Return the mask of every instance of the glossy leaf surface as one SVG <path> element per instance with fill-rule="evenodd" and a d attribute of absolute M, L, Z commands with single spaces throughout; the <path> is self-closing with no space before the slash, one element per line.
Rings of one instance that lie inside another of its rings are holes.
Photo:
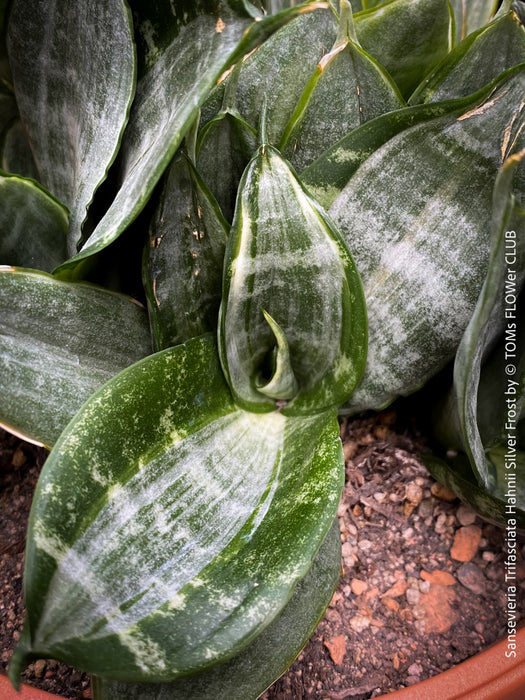
<path fill-rule="evenodd" d="M 366 315 L 359 276 L 346 246 L 326 214 L 306 192 L 289 166 L 276 149 L 263 144 L 246 170 L 240 185 L 235 217 L 228 244 L 219 327 L 221 361 L 236 401 L 244 407 L 257 411 L 272 410 L 280 400 L 290 404 L 283 410 L 296 413 L 316 412 L 341 403 L 350 395 L 360 378 L 366 355 Z M 290 357 L 288 369 L 294 376 L 280 382 L 288 387 L 296 382 L 297 394 L 271 398 L 260 391 L 262 373 L 269 382 L 277 369 L 270 361 L 279 340 L 263 312 L 268 313 L 287 339 Z"/>
<path fill-rule="evenodd" d="M 187 24 L 181 27 L 181 17 L 174 17 L 178 33 L 166 47 L 152 40 L 145 61 L 146 68 L 139 81 L 120 155 L 121 183 L 120 188 L 110 207 L 78 255 L 61 267 L 60 273 L 65 276 L 72 274 L 79 261 L 101 250 L 118 237 L 140 213 L 187 131 L 197 116 L 199 107 L 223 72 L 277 29 L 295 16 L 316 7 L 315 2 L 255 21 L 244 13 L 240 15 L 226 7 L 210 1 L 195 5 L 187 14 Z M 142 25 L 145 32 L 149 25 Z M 150 2 L 147 7 L 155 8 Z"/>
<path fill-rule="evenodd" d="M 448 53 L 452 45 L 453 23 L 449 3 L 445 0 L 390 0 L 380 6 L 357 14 L 354 16 L 357 37 L 363 49 L 373 56 L 390 74 L 406 99 L 410 95 L 427 72 Z"/>
<path fill-rule="evenodd" d="M 157 349 L 161 349 L 181 343 L 191 338 L 216 329 L 218 312 L 221 298 L 223 262 L 228 226 L 217 205 L 185 154 L 181 152 L 174 159 L 168 171 L 158 207 L 150 227 L 149 243 L 145 256 L 144 279 L 149 311 Z"/>
<path fill-rule="evenodd" d="M 151 352 L 146 310 L 128 298 L 91 285 L 62 283 L 43 273 L 0 267 L 0 383 L 2 399 L 0 406 L 0 422 L 8 429 L 34 442 L 52 446 L 71 418 L 90 395 L 111 377 L 127 366 Z"/>
<path fill-rule="evenodd" d="M 33 181 L 0 172 L 0 264 L 5 265 L 23 266 L 50 272 L 67 257 L 66 248 L 66 236 L 68 228 L 68 210 Z"/>
<path fill-rule="evenodd" d="M 525 29 L 516 13 L 512 11 L 492 21 L 488 26 L 469 36 L 464 40 L 424 80 L 410 98 L 410 103 L 435 102 L 467 96 L 480 89 L 506 70 L 525 61 Z"/>
<path fill-rule="evenodd" d="M 524 70 L 511 71 L 506 81 L 482 103 L 459 117 L 446 116 L 413 127 L 391 139 L 364 162 L 331 207 L 330 214 L 348 242 L 363 280 L 369 318 L 369 353 L 366 373 L 350 404 L 353 410 L 385 405 L 397 395 L 415 390 L 452 358 L 474 309 L 483 281 L 489 257 L 492 189 L 501 161 L 502 143 L 518 136 L 523 118 Z"/>
<path fill-rule="evenodd" d="M 198 700 L 209 695 L 216 700 L 255 700 L 291 663 L 312 633 L 331 598 L 339 577 L 341 565 L 339 528 L 334 523 L 315 558 L 311 569 L 303 580 L 299 581 L 290 601 L 279 616 L 243 651 L 228 661 L 195 675 L 166 684 L 140 684 L 134 685 L 98 679 L 94 682 L 94 700 L 128 700 L 132 698 L 143 700 L 172 700 L 177 697 L 186 700 Z"/>
<path fill-rule="evenodd" d="M 39 172 L 39 181 L 70 209 L 69 255 L 75 254 L 89 205 L 98 186 L 106 178 L 106 173 L 116 154 L 135 88 L 135 56 L 130 12 L 124 0 L 101 0 L 96 3 L 88 3 L 81 0 L 57 0 L 52 3 L 42 0 L 28 3 L 23 0 L 15 0 L 10 14 L 8 30 L 8 47 L 18 106 L 29 135 Z"/>
<path fill-rule="evenodd" d="M 119 680 L 169 680 L 212 665 L 245 648 L 284 608 L 299 580 L 304 578 L 335 517 L 344 477 L 344 465 L 335 410 L 315 417 L 287 418 L 277 413 L 257 415 L 237 409 L 221 373 L 213 336 L 205 336 L 149 357 L 117 375 L 82 407 L 61 437 L 45 465 L 32 508 L 28 538 L 25 596 L 28 615 L 26 630 L 10 670 L 15 679 L 22 665 L 34 655 L 58 658 L 96 674 Z"/>
<path fill-rule="evenodd" d="M 332 145 L 359 125 L 384 113 L 402 108 L 405 104 L 393 81 L 383 68 L 357 44 L 353 25 L 350 4 L 344 0 L 341 4 L 341 16 L 338 37 L 330 52 L 323 57 L 308 82 L 281 140 L 280 149 L 298 171 L 303 170 Z"/>

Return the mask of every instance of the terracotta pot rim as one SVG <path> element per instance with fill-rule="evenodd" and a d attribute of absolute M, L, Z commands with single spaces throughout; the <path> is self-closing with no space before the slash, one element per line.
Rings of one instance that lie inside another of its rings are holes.
<path fill-rule="evenodd" d="M 525 625 L 515 634 L 516 656 L 505 656 L 506 652 L 514 651 L 509 646 L 506 638 L 496 643 L 482 652 L 450 669 L 410 687 L 382 696 L 376 700 L 443 700 L 521 700 L 525 695 Z M 0 697 L 4 700 L 49 700 L 62 697 L 25 685 L 21 686 L 21 692 L 17 693 L 12 687 L 6 676 L 0 674 Z"/>

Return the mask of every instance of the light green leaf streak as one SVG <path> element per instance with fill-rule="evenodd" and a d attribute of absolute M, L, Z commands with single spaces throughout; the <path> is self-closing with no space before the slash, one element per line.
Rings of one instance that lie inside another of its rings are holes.
<path fill-rule="evenodd" d="M 98 186 L 106 178 L 106 173 L 116 154 L 135 88 L 135 56 L 130 12 L 123 0 L 101 0 L 91 3 L 80 0 L 38 0 L 28 3 L 23 0 L 14 0 L 8 30 L 8 48 L 18 106 L 29 135 L 42 184 L 70 209 L 69 253 L 76 253 L 88 207 Z"/>
<path fill-rule="evenodd" d="M 366 318 L 360 283 L 353 261 L 337 232 L 324 213 L 305 191 L 286 162 L 273 147 L 263 145 L 246 170 L 241 182 L 234 222 L 228 243 L 220 320 L 220 343 L 221 361 L 236 400 L 251 411 L 272 410 L 275 404 L 257 390 L 255 383 L 267 355 L 275 347 L 275 337 L 263 314 L 265 309 L 281 328 L 288 341 L 292 369 L 301 391 L 285 411 L 314 412 L 342 402 L 351 392 L 359 378 L 366 353 Z"/>
<path fill-rule="evenodd" d="M 0 390 L 2 397 L 0 404 L 0 422 L 8 429 L 25 436 L 29 440 L 51 446 L 84 401 L 107 380 L 125 367 L 151 352 L 146 312 L 140 305 L 125 297 L 91 285 L 58 282 L 46 274 L 0 267 Z"/>
<path fill-rule="evenodd" d="M 341 564 L 339 527 L 334 524 L 315 558 L 311 569 L 303 580 L 299 581 L 291 599 L 277 619 L 256 638 L 245 650 L 228 661 L 195 675 L 166 684 L 124 684 L 96 678 L 93 685 L 94 700 L 129 700 L 134 697 L 141 700 L 199 700 L 210 695 L 215 700 L 255 700 L 291 663 L 312 633 L 331 598 L 339 577 Z"/>
<path fill-rule="evenodd" d="M 180 343 L 208 331 L 215 331 L 221 296 L 223 262 L 228 226 L 216 203 L 185 154 L 180 152 L 174 159 L 168 171 L 157 210 L 150 226 L 150 236 L 144 259 L 144 279 L 149 311 L 157 349 L 162 349 Z"/>
<path fill-rule="evenodd" d="M 341 17 L 338 37 L 330 53 L 323 57 L 308 82 L 281 140 L 280 149 L 299 172 L 309 165 L 328 148 L 359 125 L 384 113 L 404 107 L 405 103 L 393 81 L 383 68 L 352 39 L 354 32 L 350 7 L 347 1 L 341 4 Z"/>
<path fill-rule="evenodd" d="M 358 39 L 364 50 L 373 56 L 390 74 L 405 97 L 409 96 L 430 68 L 437 64 L 451 49 L 453 38 L 453 20 L 448 0 L 390 0 L 380 6 L 355 15 L 354 20 Z"/>
<path fill-rule="evenodd" d="M 206 14 L 206 7 L 200 7 L 198 15 L 179 31 L 175 39 L 161 52 L 154 42 L 151 50 L 154 61 L 138 81 L 136 94 L 121 150 L 121 186 L 111 206 L 78 255 L 60 267 L 59 274 L 66 276 L 73 274 L 79 261 L 103 249 L 119 236 L 141 211 L 188 129 L 195 119 L 200 105 L 223 72 L 292 17 L 317 6 L 314 2 L 255 22 L 245 17 L 240 17 L 226 8 L 220 13 Z"/>
<path fill-rule="evenodd" d="M 516 13 L 512 11 L 493 21 L 486 27 L 469 36 L 448 55 L 425 79 L 410 98 L 410 103 L 437 102 L 469 95 L 480 89 L 506 70 L 525 61 L 525 30 Z"/>
<path fill-rule="evenodd" d="M 217 663 L 246 647 L 285 608 L 297 582 L 304 577 L 335 516 L 343 480 L 343 463 L 335 411 L 311 418 L 291 419 L 277 413 L 258 415 L 236 409 L 222 377 L 212 336 L 206 336 L 149 357 L 119 374 L 87 402 L 63 434 L 44 467 L 30 517 L 25 591 L 31 640 L 24 639 L 15 657 L 13 675 L 29 655 L 54 656 L 99 675 L 125 680 L 168 680 Z"/>
<path fill-rule="evenodd" d="M 370 327 L 368 364 L 363 381 L 351 400 L 350 410 L 382 406 L 397 396 L 416 389 L 451 359 L 473 312 L 484 277 L 489 256 L 492 186 L 501 162 L 505 135 L 516 134 L 523 119 L 524 72 L 521 68 L 482 104 L 457 119 L 446 116 L 414 127 L 394 137 L 364 162 L 331 207 L 330 214 L 348 242 L 363 280 Z"/>
<path fill-rule="evenodd" d="M 66 258 L 66 237 L 68 226 L 68 210 L 33 181 L 16 176 L 10 176 L 0 171 L 0 264 L 24 266 L 49 272 Z"/>

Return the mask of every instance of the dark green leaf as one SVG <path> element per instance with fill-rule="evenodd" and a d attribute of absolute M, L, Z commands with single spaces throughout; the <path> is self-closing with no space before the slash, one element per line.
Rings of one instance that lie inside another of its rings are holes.
<path fill-rule="evenodd" d="M 241 182 L 233 226 L 228 243 L 220 320 L 220 348 L 222 364 L 236 400 L 241 405 L 255 411 L 266 411 L 290 401 L 290 395 L 270 398 L 260 391 L 261 374 L 270 382 L 274 369 L 269 361 L 276 347 L 276 335 L 263 312 L 268 313 L 284 334 L 289 345 L 290 361 L 288 371 L 293 371 L 299 392 L 284 411 L 291 413 L 315 412 L 342 403 L 359 381 L 366 355 L 366 316 L 360 280 L 352 259 L 338 232 L 320 207 L 305 191 L 296 176 L 275 148 L 263 144 L 246 170 Z M 294 381 L 289 375 L 286 381 L 281 377 L 282 386 L 292 386 Z"/>
<path fill-rule="evenodd" d="M 66 236 L 68 228 L 68 210 L 35 182 L 21 177 L 8 175 L 0 170 L 0 265 L 24 266 L 49 272 L 66 258 Z"/>
<path fill-rule="evenodd" d="M 128 298 L 91 285 L 59 282 L 44 273 L 3 267 L 0 271 L 0 381 L 2 400 L 0 404 L 0 422 L 8 429 L 34 442 L 52 446 L 69 421 L 87 398 L 106 381 L 122 369 L 151 352 L 148 324 L 145 309 Z"/>
<path fill-rule="evenodd" d="M 16 117 L 8 126 L 0 137 L 0 156 L 1 154 L 0 166 L 5 172 L 12 173 L 36 180 L 38 177 L 38 171 L 30 146 L 26 129 L 20 119 Z"/>
<path fill-rule="evenodd" d="M 359 125 L 387 112 L 402 108 L 405 103 L 393 81 L 383 68 L 357 44 L 352 19 L 351 8 L 347 0 L 342 0 L 340 25 L 336 41 L 330 52 L 323 57 L 308 82 L 281 140 L 280 148 L 285 156 L 299 172 L 309 165 L 328 148 Z"/>
<path fill-rule="evenodd" d="M 228 226 L 214 200 L 185 154 L 181 152 L 175 158 L 169 168 L 158 207 L 150 227 L 150 237 L 145 256 L 144 279 L 149 311 L 157 349 L 161 349 L 184 342 L 207 331 L 216 330 L 218 312 L 221 298 L 223 262 Z"/>
<path fill-rule="evenodd" d="M 390 0 L 380 6 L 355 15 L 355 26 L 358 39 L 363 48 L 377 60 L 391 75 L 406 98 L 410 95 L 427 72 L 443 58 L 450 51 L 453 40 L 453 20 L 448 0 Z"/>
<path fill-rule="evenodd" d="M 205 697 L 211 697 L 215 700 L 254 700 L 289 666 L 313 631 L 330 600 L 339 577 L 341 564 L 339 527 L 334 524 L 315 558 L 311 569 L 303 580 L 299 581 L 291 599 L 281 614 L 245 650 L 228 661 L 198 674 L 166 684 L 142 684 L 132 685 L 95 678 L 93 684 L 94 700 L 130 700 L 134 698 L 142 700 L 201 700 Z"/>
<path fill-rule="evenodd" d="M 69 253 L 75 254 L 88 207 L 116 154 L 135 88 L 135 57 L 130 13 L 124 0 L 102 0 L 92 3 L 81 0 L 39 0 L 29 3 L 24 0 L 14 0 L 8 25 L 8 47 L 17 101 L 23 121 L 28 131 L 39 172 L 39 181 L 70 209 Z"/>
<path fill-rule="evenodd" d="M 525 30 L 516 13 L 512 11 L 496 19 L 487 26 L 468 36 L 428 75 L 410 98 L 410 104 L 416 104 L 426 102 L 435 102 L 462 97 L 474 93 L 506 70 L 525 61 Z"/>
<path fill-rule="evenodd" d="M 278 413 L 252 414 L 235 408 L 221 372 L 213 337 L 207 335 L 149 357 L 120 373 L 85 403 L 56 444 L 41 475 L 31 513 L 26 559 L 25 596 L 28 617 L 26 629 L 10 670 L 15 681 L 23 664 L 32 657 L 55 657 L 100 676 L 129 681 L 166 681 L 214 665 L 247 647 L 284 609 L 299 581 L 304 578 L 335 517 L 344 477 L 344 465 L 335 410 L 314 417 L 288 418 Z"/>

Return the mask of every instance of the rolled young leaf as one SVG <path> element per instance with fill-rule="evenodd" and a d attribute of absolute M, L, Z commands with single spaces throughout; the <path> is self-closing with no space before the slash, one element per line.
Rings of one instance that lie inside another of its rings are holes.
<path fill-rule="evenodd" d="M 356 14 L 354 18 L 357 37 L 363 49 L 375 58 L 391 75 L 404 97 L 408 98 L 427 72 L 449 52 L 453 44 L 453 32 L 454 24 L 448 0 L 389 0 L 380 6 Z"/>
<path fill-rule="evenodd" d="M 525 61 L 525 29 L 516 12 L 511 10 L 465 39 L 425 78 L 410 98 L 410 105 L 426 102 L 435 102 L 462 97 L 474 93 L 506 70 Z"/>
<path fill-rule="evenodd" d="M 156 349 L 161 349 L 181 343 L 191 338 L 216 329 L 222 289 L 222 273 L 228 226 L 215 201 L 186 155 L 181 151 L 175 157 L 168 170 L 158 206 L 150 227 L 149 241 L 144 258 L 144 282 Z"/>
<path fill-rule="evenodd" d="M 348 242 L 363 280 L 370 328 L 367 370 L 348 407 L 352 411 L 387 405 L 396 395 L 413 392 L 451 360 L 474 310 L 489 260 L 492 188 L 502 159 L 502 143 L 511 142 L 519 132 L 523 122 L 525 71 L 522 67 L 509 72 L 505 81 L 483 102 L 459 117 L 446 115 L 413 127 L 390 140 L 363 163 L 331 207 L 330 214 Z"/>
<path fill-rule="evenodd" d="M 334 523 L 314 560 L 310 570 L 303 580 L 299 581 L 290 601 L 279 616 L 244 650 L 228 661 L 189 677 L 163 684 L 137 684 L 121 683 L 97 678 L 93 679 L 93 700 L 130 700 L 134 698 L 142 700 L 201 700 L 205 697 L 212 697 L 216 700 L 254 700 L 287 669 L 313 632 L 332 596 L 340 574 L 341 564 L 341 545 L 338 524 Z"/>
<path fill-rule="evenodd" d="M 11 664 L 10 675 L 16 683 L 21 667 L 32 657 L 56 657 L 99 676 L 130 681 L 169 681 L 228 659 L 251 643 L 284 609 L 299 581 L 305 576 L 335 517 L 344 479 L 344 465 L 335 410 L 314 417 L 288 418 L 278 413 L 254 414 L 237 409 L 222 375 L 213 336 L 208 335 L 151 356 L 121 372 L 86 402 L 62 435 L 44 466 L 33 502 L 27 542 L 25 588 L 27 619 L 24 633 Z"/>
<path fill-rule="evenodd" d="M 68 228 L 69 213 L 67 209 L 35 182 L 21 177 L 9 175 L 0 171 L 0 264 L 26 267 L 50 272 L 67 257 L 66 244 L 66 236 Z"/>
<path fill-rule="evenodd" d="M 297 170 L 303 170 L 329 147 L 359 125 L 384 113 L 404 107 L 405 103 L 393 81 L 383 68 L 361 48 L 357 41 L 352 20 L 352 8 L 347 0 L 342 0 L 340 22 L 337 39 L 330 52 L 323 57 L 309 80 L 279 144 L 279 148 Z"/>
<path fill-rule="evenodd" d="M 325 213 L 306 192 L 292 170 L 276 149 L 264 143 L 247 167 L 240 184 L 235 216 L 227 247 L 219 328 L 221 362 L 235 399 L 242 407 L 257 411 L 270 411 L 286 404 L 285 412 L 290 414 L 316 412 L 341 403 L 350 395 L 360 379 L 366 355 L 366 314 L 359 277 L 351 256 L 337 231 Z M 280 369 L 279 384 L 287 396 L 265 395 L 261 376 L 270 383 L 278 367 L 271 362 L 275 347 L 284 346 L 279 341 L 279 332 L 285 335 L 289 359 Z M 275 331 L 263 312 L 269 314 L 279 331 Z M 289 389 L 296 386 L 296 395 L 291 397 Z"/>
<path fill-rule="evenodd" d="M 22 435 L 25 439 L 51 447 L 76 412 L 88 397 L 111 377 L 124 368 L 152 352 L 146 311 L 141 305 L 126 297 L 92 285 L 59 282 L 46 274 L 28 270 L 0 267 L 0 422 L 6 429 Z"/>
<path fill-rule="evenodd" d="M 9 17 L 8 36 L 9 59 L 13 74 L 17 101 L 24 124 L 28 131 L 39 173 L 39 181 L 70 210 L 69 255 L 75 254 L 90 202 L 116 155 L 135 89 L 135 60 L 131 16 L 124 0 L 101 0 L 95 3 L 87 3 L 82 0 L 57 0 L 52 3 L 40 0 L 31 3 L 15 0 Z"/>
<path fill-rule="evenodd" d="M 199 108 L 218 79 L 229 67 L 295 16 L 311 11 L 324 3 L 308 2 L 277 14 L 254 20 L 244 12 L 240 13 L 212 0 L 204 0 L 186 7 L 175 5 L 180 11 L 178 15 L 164 18 L 164 22 L 172 24 L 174 37 L 168 45 L 158 44 L 152 36 L 147 13 L 138 29 L 147 33 L 145 41 L 150 39 L 148 54 L 144 58 L 145 69 L 138 82 L 136 93 L 120 152 L 120 187 L 110 207 L 78 254 L 61 266 L 57 273 L 64 277 L 73 276 L 79 262 L 103 249 L 118 237 L 140 213 L 185 135 L 197 116 Z M 145 9 L 154 14 L 155 5 L 149 2 Z M 161 31 L 160 35 L 163 40 L 171 32 Z"/>

